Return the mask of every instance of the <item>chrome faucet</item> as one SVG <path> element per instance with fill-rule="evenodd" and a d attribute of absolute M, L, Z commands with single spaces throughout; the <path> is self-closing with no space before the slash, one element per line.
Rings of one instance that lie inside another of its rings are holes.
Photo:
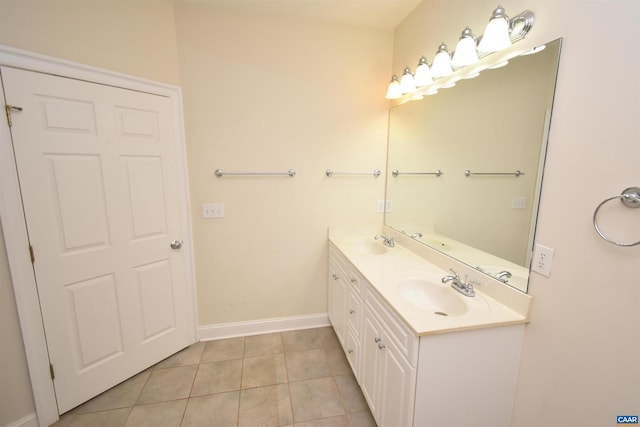
<path fill-rule="evenodd" d="M 389 247 L 395 247 L 395 239 L 393 238 L 389 238 L 385 235 L 381 234 L 374 236 L 374 240 L 383 239 L 384 246 L 385 245 Z"/>
<path fill-rule="evenodd" d="M 505 270 L 500 272 L 495 275 L 495 278 L 501 281 L 506 283 L 509 280 L 506 280 L 512 277 L 512 274 L 508 271 Z"/>
<path fill-rule="evenodd" d="M 468 297 L 474 297 L 475 295 L 474 287 L 473 285 L 478 283 L 471 281 L 465 284 L 466 278 L 465 276 L 465 281 L 461 281 L 460 277 L 456 271 L 452 269 L 449 270 L 454 273 L 454 276 L 445 276 L 441 279 L 443 283 L 452 282 L 450 286 L 459 292 Z"/>

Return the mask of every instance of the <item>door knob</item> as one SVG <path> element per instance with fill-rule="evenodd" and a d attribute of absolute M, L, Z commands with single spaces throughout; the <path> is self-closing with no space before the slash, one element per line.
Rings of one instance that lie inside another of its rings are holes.
<path fill-rule="evenodd" d="M 170 247 L 175 250 L 181 249 L 183 242 L 177 240 L 173 240 L 170 244 Z"/>

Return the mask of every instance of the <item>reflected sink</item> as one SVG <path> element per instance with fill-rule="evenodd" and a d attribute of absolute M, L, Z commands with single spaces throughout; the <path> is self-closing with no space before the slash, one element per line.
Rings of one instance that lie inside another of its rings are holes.
<path fill-rule="evenodd" d="M 444 316 L 459 316 L 467 313 L 467 306 L 463 299 L 469 297 L 459 296 L 456 291 L 452 289 L 447 285 L 442 285 L 436 282 L 415 278 L 401 280 L 398 284 L 398 290 L 401 296 L 408 302 L 418 308 L 436 314 Z"/>
<path fill-rule="evenodd" d="M 351 244 L 351 248 L 358 253 L 362 254 L 371 255 L 381 255 L 386 253 L 388 249 L 381 242 L 373 241 L 368 241 L 364 240 L 360 241 Z"/>

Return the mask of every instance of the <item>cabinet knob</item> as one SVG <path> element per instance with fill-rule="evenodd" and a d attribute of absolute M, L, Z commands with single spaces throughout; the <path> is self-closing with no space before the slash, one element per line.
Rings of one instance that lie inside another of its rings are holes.
<path fill-rule="evenodd" d="M 350 348 L 348 351 L 349 354 L 352 354 L 353 352 L 352 348 L 351 350 Z"/>
<path fill-rule="evenodd" d="M 377 337 L 375 337 L 374 340 L 375 343 L 379 343 L 381 342 L 381 338 Z"/>
<path fill-rule="evenodd" d="M 351 314 L 354 314 L 355 312 L 355 310 L 349 310 L 350 315 Z"/>
<path fill-rule="evenodd" d="M 378 343 L 378 348 L 382 350 L 382 349 L 386 348 L 386 345 L 384 343 L 380 343 L 379 345 Z"/>
<path fill-rule="evenodd" d="M 358 282 L 357 279 L 353 278 L 350 279 L 351 283 L 356 284 Z"/>
<path fill-rule="evenodd" d="M 332 273 L 332 277 L 334 280 L 338 280 L 338 276 L 334 273 L 333 275 Z"/>

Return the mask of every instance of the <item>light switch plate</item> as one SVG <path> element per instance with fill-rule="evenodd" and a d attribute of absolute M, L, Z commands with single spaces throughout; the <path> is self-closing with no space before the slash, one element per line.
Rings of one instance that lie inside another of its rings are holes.
<path fill-rule="evenodd" d="M 202 218 L 224 218 L 225 213 L 224 212 L 224 203 L 204 203 L 202 206 Z"/>

